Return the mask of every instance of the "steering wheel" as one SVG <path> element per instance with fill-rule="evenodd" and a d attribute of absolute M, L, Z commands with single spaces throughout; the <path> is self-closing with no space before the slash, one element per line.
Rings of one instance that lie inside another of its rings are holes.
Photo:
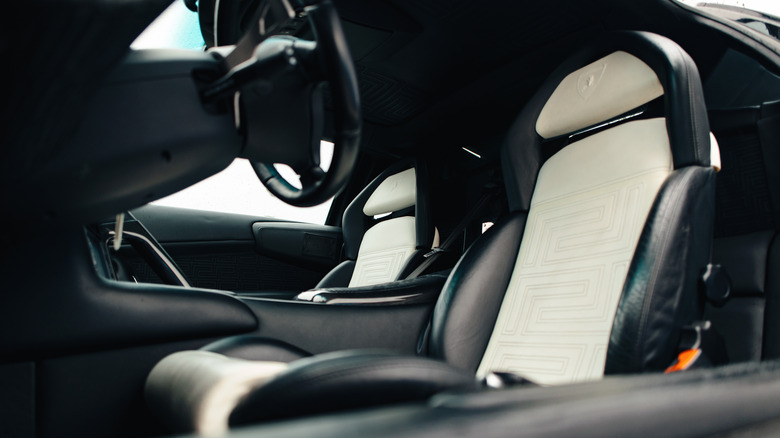
<path fill-rule="evenodd" d="M 360 106 L 356 74 L 339 18 L 331 0 L 308 0 L 302 10 L 295 11 L 286 0 L 269 0 L 260 3 L 250 28 L 225 59 L 229 72 L 206 89 L 204 97 L 231 96 L 236 113 L 237 125 L 244 135 L 245 143 L 242 156 L 249 159 L 260 180 L 272 194 L 291 205 L 304 207 L 320 204 L 339 192 L 346 183 L 357 160 L 361 129 Z M 329 86 L 332 117 L 333 158 L 327 172 L 320 167 L 319 145 L 326 119 L 323 108 L 323 86 L 326 82 Z M 306 17 L 316 38 L 314 42 L 287 36 L 273 36 L 301 23 Z M 300 188 L 295 187 L 278 172 L 274 164 L 288 164 L 300 177 Z M 217 9 L 217 23 L 225 23 Z M 238 3 L 221 1 L 215 4 L 231 4 Z"/>

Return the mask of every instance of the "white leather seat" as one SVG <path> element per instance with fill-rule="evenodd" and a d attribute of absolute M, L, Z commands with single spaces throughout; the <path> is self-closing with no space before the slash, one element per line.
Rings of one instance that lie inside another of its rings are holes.
<path fill-rule="evenodd" d="M 236 424 L 292 415 L 422 399 L 445 389 L 474 387 L 473 375 L 500 378 L 493 372 L 510 372 L 542 384 L 559 384 L 599 379 L 605 375 L 664 371 L 677 357 L 683 327 L 701 319 L 704 298 L 699 289 L 700 272 L 709 261 L 714 213 L 715 166 L 719 164 L 716 145 L 711 140 L 700 80 L 692 60 L 678 45 L 663 37 L 641 32 L 612 33 L 572 56 L 550 75 L 515 121 L 506 138 L 502 157 L 510 214 L 490 228 L 458 261 L 434 306 L 427 343 L 429 358 L 374 355 L 364 352 L 329 353 L 291 362 L 288 368 L 253 389 L 231 418 Z M 167 390 L 162 393 L 166 407 L 176 398 Z M 190 423 L 196 425 L 202 414 L 190 412 Z M 160 373 L 181 374 L 178 369 L 161 367 Z"/>
<path fill-rule="evenodd" d="M 359 287 L 390 282 L 405 278 L 421 261 L 423 255 L 438 245 L 438 237 L 428 213 L 427 190 L 427 177 L 425 169 L 414 160 L 406 160 L 392 166 L 378 176 L 355 198 L 345 211 L 342 222 L 346 259 L 319 282 L 315 289 L 334 287 Z"/>

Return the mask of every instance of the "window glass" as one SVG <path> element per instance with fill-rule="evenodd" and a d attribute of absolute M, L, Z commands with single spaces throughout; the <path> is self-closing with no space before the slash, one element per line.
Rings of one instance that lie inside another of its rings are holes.
<path fill-rule="evenodd" d="M 131 48 L 138 50 L 143 49 L 168 48 L 199 50 L 203 50 L 205 43 L 200 31 L 197 13 L 188 10 L 181 0 L 175 0 L 166 10 L 141 33 L 131 45 Z"/>
<path fill-rule="evenodd" d="M 751 29 L 763 34 L 774 38 L 780 41 L 780 1 L 776 0 L 711 0 L 707 1 L 695 0 L 677 0 L 687 5 L 696 7 L 717 16 L 742 24 Z"/>
<path fill-rule="evenodd" d="M 258 216 L 305 222 L 324 224 L 332 201 L 331 199 L 318 206 L 307 208 L 293 207 L 279 200 L 267 191 L 259 181 L 249 162 L 244 159 L 236 159 L 229 167 L 219 173 L 184 190 L 151 203 L 157 205 Z M 144 31 L 130 46 L 135 50 L 165 48 L 202 50 L 205 44 L 200 31 L 197 14 L 187 9 L 181 0 L 176 0 L 153 22 Z M 321 142 L 321 166 L 324 171 L 328 169 L 333 153 L 333 143 Z M 298 176 L 287 166 L 277 164 L 277 170 L 291 183 L 300 187 Z"/>
<path fill-rule="evenodd" d="M 192 209 L 249 215 L 320 224 L 325 224 L 333 198 L 320 205 L 306 208 L 296 207 L 286 204 L 267 191 L 257 177 L 249 162 L 245 159 L 236 159 L 230 166 L 221 172 L 186 189 L 162 199 L 152 202 L 152 204 Z M 322 142 L 321 149 L 322 163 L 323 171 L 328 169 L 333 152 L 333 143 Z M 298 182 L 297 175 L 286 166 L 277 166 L 278 171 L 291 183 Z"/>

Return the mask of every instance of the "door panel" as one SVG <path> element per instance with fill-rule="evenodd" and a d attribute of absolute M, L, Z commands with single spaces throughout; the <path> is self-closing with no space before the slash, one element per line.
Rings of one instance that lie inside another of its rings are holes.
<path fill-rule="evenodd" d="M 257 296 L 283 297 L 312 288 L 338 262 L 341 246 L 341 228 L 312 224 L 295 223 L 269 218 L 149 205 L 133 211 L 133 215 L 154 235 L 195 287 L 219 289 Z M 130 253 L 124 253 L 123 258 L 129 271 L 138 281 L 153 282 L 160 281 L 142 259 Z"/>

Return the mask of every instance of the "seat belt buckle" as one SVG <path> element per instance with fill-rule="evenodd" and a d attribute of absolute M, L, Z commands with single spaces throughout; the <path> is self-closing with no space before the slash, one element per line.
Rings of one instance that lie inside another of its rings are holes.
<path fill-rule="evenodd" d="M 703 332 L 710 329 L 711 325 L 711 321 L 696 321 L 690 325 L 682 327 L 681 332 L 681 338 L 679 344 L 679 353 L 674 361 L 664 372 L 665 374 L 699 368 L 707 367 L 711 365 L 710 361 L 706 358 L 701 347 Z"/>
<path fill-rule="evenodd" d="M 422 256 L 425 258 L 429 258 L 434 255 L 440 253 L 446 252 L 447 251 L 438 247 L 432 249 L 427 253 Z"/>

